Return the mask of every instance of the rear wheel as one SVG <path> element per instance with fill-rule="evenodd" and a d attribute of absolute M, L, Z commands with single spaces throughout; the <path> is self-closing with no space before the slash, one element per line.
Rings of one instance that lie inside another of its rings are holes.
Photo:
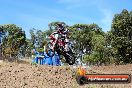
<path fill-rule="evenodd" d="M 75 58 L 73 54 L 71 53 L 65 53 L 64 58 L 65 56 L 66 61 L 69 65 L 73 65 L 75 62 Z"/>
<path fill-rule="evenodd" d="M 57 51 L 57 53 L 63 55 L 65 57 L 66 63 L 70 64 L 68 65 L 73 65 L 75 63 L 75 59 L 74 54 L 71 49 L 67 52 L 66 53 L 63 49 L 63 47 L 59 47 L 56 43 L 55 47 L 55 51 Z"/>
<path fill-rule="evenodd" d="M 70 55 L 66 55 L 65 60 L 66 58 L 66 61 L 69 65 L 73 65 L 75 63 L 75 59 L 74 56 Z"/>

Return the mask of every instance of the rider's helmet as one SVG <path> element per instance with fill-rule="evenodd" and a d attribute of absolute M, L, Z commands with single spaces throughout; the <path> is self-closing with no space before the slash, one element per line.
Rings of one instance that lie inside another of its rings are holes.
<path fill-rule="evenodd" d="M 57 26 L 57 30 L 62 31 L 64 30 L 64 24 L 60 23 L 58 23 Z"/>

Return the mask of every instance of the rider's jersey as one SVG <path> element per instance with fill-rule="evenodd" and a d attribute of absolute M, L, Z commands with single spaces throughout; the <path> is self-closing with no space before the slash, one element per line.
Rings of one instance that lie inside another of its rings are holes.
<path fill-rule="evenodd" d="M 51 45 L 50 47 L 53 49 L 54 49 L 56 43 L 60 46 L 66 48 L 69 46 L 67 45 L 66 45 L 69 41 L 67 38 L 67 32 L 66 34 L 67 29 L 66 31 L 62 31 L 58 30 L 54 32 L 49 36 Z"/>
<path fill-rule="evenodd" d="M 53 32 L 49 37 L 50 39 L 54 40 L 58 39 L 58 33 L 57 32 Z"/>
<path fill-rule="evenodd" d="M 54 48 L 59 36 L 59 35 L 56 31 L 54 32 L 49 36 L 51 45 L 50 46 L 51 49 L 55 49 Z"/>

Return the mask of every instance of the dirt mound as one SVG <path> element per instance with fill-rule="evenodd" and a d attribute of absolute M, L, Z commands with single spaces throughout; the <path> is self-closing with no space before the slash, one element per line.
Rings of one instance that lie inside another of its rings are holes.
<path fill-rule="evenodd" d="M 68 66 L 59 66 L 61 67 L 53 66 L 55 67 L 49 66 L 42 66 L 26 64 L 25 64 L 8 63 L 0 65 L 0 88 L 131 88 L 132 84 L 131 83 L 129 84 L 88 84 L 81 86 L 79 86 L 76 82 L 75 78 L 73 76 L 73 68 Z M 131 67 L 132 65 L 127 65 L 123 66 L 116 66 L 118 67 L 112 66 L 108 66 L 94 67 L 94 71 L 98 72 L 113 73 L 131 73 L 132 75 L 132 69 Z"/>
<path fill-rule="evenodd" d="M 97 72 L 95 73 L 106 74 L 130 74 L 132 77 L 132 64 L 129 64 L 125 65 L 117 65 L 103 66 L 96 66 L 92 67 L 93 71 Z M 102 88 L 132 88 L 132 82 L 128 84 L 110 84 L 112 85 L 108 84 L 100 85 L 97 84 L 96 86 L 98 86 Z"/>
<path fill-rule="evenodd" d="M 59 67 L 43 66 L 39 66 L 23 64 L 8 64 L 6 65 L 1 67 L 0 70 L 0 88 L 24 88 L 22 87 L 27 88 L 64 88 L 62 87 L 67 88 L 65 87 L 70 88 L 72 85 L 73 79 L 71 73 L 72 75 L 71 69 L 70 71 L 70 67 Z"/>
<path fill-rule="evenodd" d="M 132 64 L 129 64 L 125 65 L 115 65 L 105 66 L 101 66 L 97 67 L 99 66 L 95 66 L 91 69 L 93 69 L 98 72 L 104 74 L 110 74 L 108 73 L 113 74 L 132 74 Z"/>

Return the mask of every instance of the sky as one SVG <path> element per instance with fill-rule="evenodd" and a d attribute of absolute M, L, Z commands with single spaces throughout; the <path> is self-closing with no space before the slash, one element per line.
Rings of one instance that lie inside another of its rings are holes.
<path fill-rule="evenodd" d="M 132 0 L 0 0 L 1 5 L 0 6 L 0 24 L 15 24 L 18 26 L 22 27 L 23 29 L 26 33 L 27 38 L 30 38 L 30 35 L 29 30 L 33 28 L 44 31 L 44 30 L 48 29 L 48 24 L 52 22 L 59 21 L 64 22 L 69 25 L 72 25 L 80 23 L 83 24 L 90 24 L 95 23 L 99 25 L 105 32 L 109 31 L 111 27 L 111 24 L 114 14 L 120 13 L 123 9 L 127 9 L 128 11 L 132 11 Z"/>

